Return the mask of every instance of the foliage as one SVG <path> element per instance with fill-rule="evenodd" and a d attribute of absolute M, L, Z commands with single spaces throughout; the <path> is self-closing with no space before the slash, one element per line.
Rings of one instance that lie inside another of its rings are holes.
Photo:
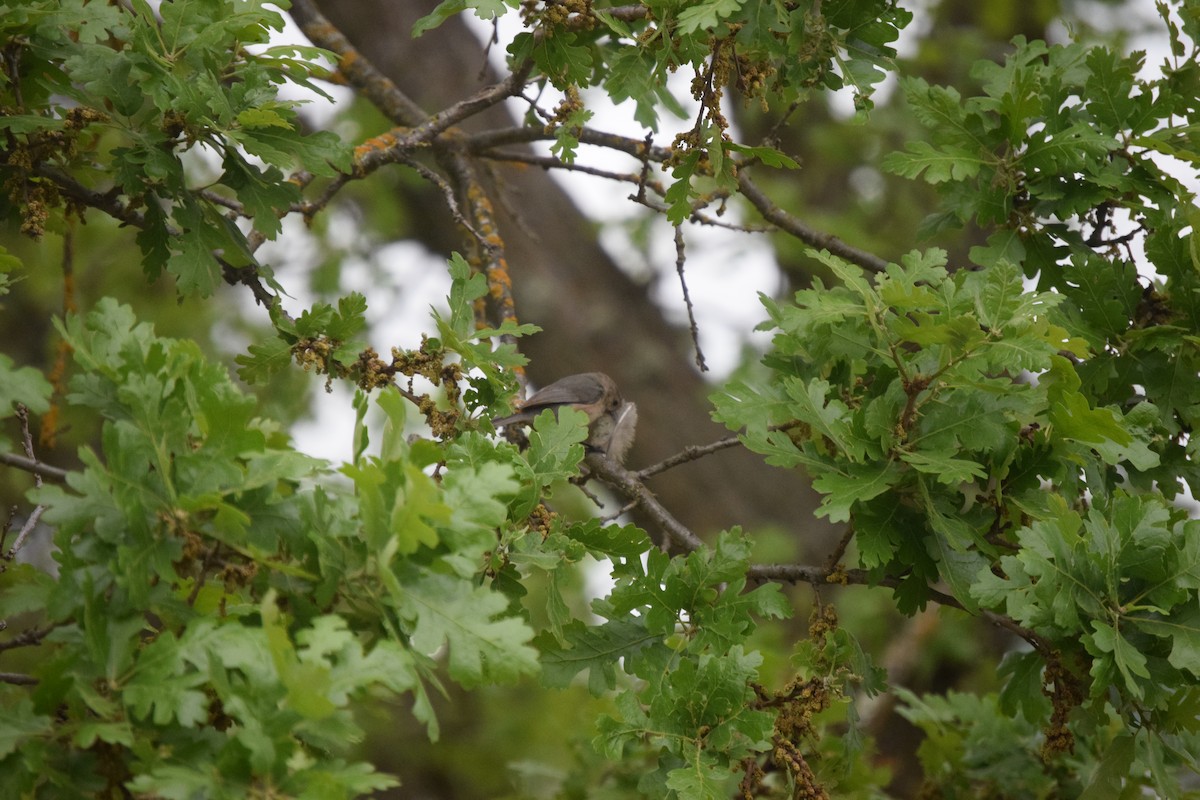
<path fill-rule="evenodd" d="M 354 797 L 397 785 L 361 755 L 363 706 L 398 698 L 434 741 L 441 735 L 434 699 L 447 691 L 537 681 L 550 692 L 581 684 L 607 705 L 588 730 L 595 757 L 559 786 L 564 795 L 876 797 L 887 782 L 858 719 L 863 703 L 890 687 L 925 738 L 920 750 L 928 797 L 1184 796 L 1200 755 L 1200 530 L 1185 500 L 1200 488 L 1191 433 L 1200 409 L 1200 261 L 1195 193 L 1171 171 L 1198 164 L 1200 10 L 1194 1 L 1160 8 L 1173 51 L 1157 78 L 1141 78 L 1144 56 L 1093 44 L 1015 40 L 1004 62 L 977 64 L 978 97 L 906 78 L 904 96 L 929 134 L 882 160 L 892 172 L 938 186 L 945 202 L 925 231 L 973 223 L 989 234 L 962 265 L 933 247 L 888 263 L 841 243 L 812 251 L 837 280 L 763 302 L 773 340 L 759 372 L 714 394 L 714 416 L 775 467 L 804 470 L 822 496 L 819 515 L 849 526 L 854 546 L 822 568 L 754 564 L 752 539 L 737 528 L 698 545 L 664 527 L 663 549 L 640 527 L 552 511 L 586 472 L 627 492 L 640 478 L 586 454 L 587 418 L 571 410 L 539 415 L 524 447 L 495 436 L 490 419 L 512 407 L 522 338 L 537 331 L 512 314 L 500 240 L 461 160 L 473 144 L 451 126 L 476 106 L 419 119 L 344 53 L 269 44 L 283 17 L 257 0 L 107 4 L 34 0 L 0 17 L 6 68 L 0 120 L 6 216 L 35 238 L 100 212 L 130 227 L 148 279 L 170 278 L 179 295 L 210 297 L 224 280 L 265 305 L 273 331 L 237 356 L 241 381 L 261 386 L 295 365 L 358 387 L 352 460 L 339 466 L 297 452 L 283 427 L 193 341 L 160 336 L 114 296 L 56 322 L 73 362 L 66 401 L 100 426 L 61 485 L 42 481 L 26 495 L 55 533 L 54 571 L 7 559 L 0 581 L 0 618 L 32 620 L 0 648 L 31 653 L 20 673 L 3 672 L 0 753 L 4 796 Z M 864 122 L 911 13 L 888 1 L 815 3 L 650 0 L 629 6 L 520 3 L 524 28 L 508 49 L 514 84 L 472 103 L 519 95 L 529 81 L 567 97 L 556 116 L 527 128 L 568 165 L 582 140 L 635 153 L 671 172 L 659 209 L 676 225 L 746 188 L 751 168 L 800 166 L 770 143 L 736 143 L 721 104 L 726 90 L 776 109 L 847 87 Z M 366 344 L 366 296 L 354 293 L 290 316 L 284 288 L 255 252 L 290 213 L 318 216 L 342 186 L 390 163 L 432 174 L 415 154 L 426 147 L 462 187 L 448 211 L 467 233 L 448 267 L 452 291 L 419 345 L 381 356 Z M 994 623 L 1020 643 L 998 667 L 998 691 L 925 696 L 891 686 L 857 637 L 819 597 L 804 641 L 775 647 L 761 629 L 795 612 L 779 578 L 889 586 L 903 615 L 938 603 Z M 331 131 L 304 132 L 283 85 L 315 87 L 326 58 L 394 119 L 396 129 L 352 148 Z M 653 129 L 661 111 L 680 111 L 666 78 L 680 68 L 692 72 L 697 119 L 667 150 L 589 130 L 580 90 L 597 86 Z M 0 415 L 27 434 L 26 415 L 50 413 L 58 383 L 0 353 Z M 419 35 L 466 11 L 488 19 L 518 4 L 446 0 L 416 26 Z M 568 586 L 581 568 L 607 563 L 613 586 L 584 607 Z M 0 292 L 29 267 L 0 250 Z M 631 495 L 660 523 L 652 495 Z"/>

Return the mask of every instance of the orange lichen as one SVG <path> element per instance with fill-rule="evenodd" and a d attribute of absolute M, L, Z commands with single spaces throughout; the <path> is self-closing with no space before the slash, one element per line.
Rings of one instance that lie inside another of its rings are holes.
<path fill-rule="evenodd" d="M 394 147 L 399 143 L 399 138 L 394 130 L 389 131 L 366 140 L 355 147 L 354 155 L 356 163 L 361 162 L 369 154 L 381 152 L 385 152 Z"/>

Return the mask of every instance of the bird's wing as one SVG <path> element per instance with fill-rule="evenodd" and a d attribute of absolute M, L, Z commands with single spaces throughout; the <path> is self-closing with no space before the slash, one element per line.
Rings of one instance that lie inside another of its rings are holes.
<path fill-rule="evenodd" d="M 598 373 L 584 373 L 566 377 L 556 381 L 536 392 L 524 403 L 523 408 L 541 407 L 571 403 L 589 404 L 600 400 L 604 393 L 605 383 Z"/>

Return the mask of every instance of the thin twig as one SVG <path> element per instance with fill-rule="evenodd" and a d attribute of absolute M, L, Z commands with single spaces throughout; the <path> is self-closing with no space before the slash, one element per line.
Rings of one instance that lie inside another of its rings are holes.
<path fill-rule="evenodd" d="M 852 246 L 833 235 L 815 230 L 799 219 L 780 208 L 750 179 L 747 169 L 738 169 L 738 182 L 741 194 L 752 204 L 767 221 L 812 247 L 827 250 L 831 253 L 872 272 L 881 272 L 886 269 L 888 262 L 880 257 Z"/>
<path fill-rule="evenodd" d="M 52 631 L 61 624 L 56 624 L 45 628 L 31 628 L 24 631 L 11 639 L 7 641 L 0 642 L 0 651 L 22 647 L 38 645 Z"/>
<path fill-rule="evenodd" d="M 729 448 L 742 444 L 741 434 L 736 434 L 705 445 L 685 447 L 682 451 L 658 463 L 642 469 L 635 473 L 635 477 L 640 480 L 651 477 L 674 467 Z M 793 421 L 781 424 L 768 426 L 767 431 L 778 431 L 791 429 L 801 423 Z"/>
<path fill-rule="evenodd" d="M 592 30 L 599 21 L 596 17 L 596 11 L 618 20 L 629 22 L 645 19 L 650 16 L 650 10 L 643 5 L 638 4 L 599 9 L 588 8 L 586 13 L 573 14 L 565 20 L 562 26 L 569 30 Z"/>
<path fill-rule="evenodd" d="M 607 149 L 625 153 L 641 161 L 646 158 L 653 162 L 663 162 L 671 156 L 672 152 L 669 148 L 658 146 L 647 147 L 644 140 L 605 132 L 583 126 L 578 129 L 576 137 L 580 143 L 602 147 Z M 525 144 L 553 139 L 554 135 L 542 128 L 517 127 L 490 130 L 466 135 L 465 144 L 471 152 L 476 153 L 509 144 Z"/>
<path fill-rule="evenodd" d="M 47 508 L 42 505 L 37 505 L 26 520 L 12 547 L 3 557 L 7 560 L 13 560 L 23 547 L 26 539 L 31 534 L 38 524 L 42 515 Z"/>
<path fill-rule="evenodd" d="M 825 569 L 831 573 L 835 570 L 844 556 L 849 544 L 853 540 L 855 533 L 855 529 L 851 526 L 847 526 L 837 544 L 826 560 L 825 565 Z"/>
<path fill-rule="evenodd" d="M 777 229 L 773 226 L 768 226 L 729 222 L 704 214 L 702 210 L 708 204 L 708 200 L 698 200 L 692 202 L 692 208 L 688 216 L 689 221 L 697 224 L 729 230 L 742 233 L 767 233 Z M 661 214 L 666 214 L 670 208 L 665 204 L 647 196 L 639 197 L 632 195 L 628 198 Z"/>
<path fill-rule="evenodd" d="M 512 97 L 520 96 L 524 87 L 528 81 L 534 65 L 532 59 L 527 59 L 513 71 L 507 79 L 478 91 L 473 95 L 446 108 L 430 117 L 427 122 L 413 130 L 411 139 L 420 142 L 428 142 L 458 123 Z"/>
<path fill-rule="evenodd" d="M 5 559 L 10 560 L 14 559 L 24 545 L 27 538 L 36 527 L 46 508 L 42 505 L 37 505 L 28 517 L 12 546 L 4 555 Z M 16 404 L 16 415 L 21 424 L 23 446 L 27 457 L 36 464 L 37 462 L 33 447 L 32 436 L 29 425 L 29 413 L 27 407 L 23 404 Z M 43 485 L 40 472 L 33 471 L 35 486 L 40 489 Z"/>
<path fill-rule="evenodd" d="M 839 583 L 894 588 L 901 586 L 901 579 L 893 576 L 885 576 L 874 580 L 872 573 L 862 569 L 832 570 L 821 567 L 803 565 L 781 564 L 763 565 L 751 565 L 747 573 L 750 579 L 763 582 L 768 581 L 819 584 L 831 581 Z M 1023 638 L 1041 653 L 1050 652 L 1054 647 L 1038 633 L 1020 625 L 1009 617 L 984 609 L 979 611 L 979 615 L 993 624 Z M 955 608 L 971 614 L 957 598 L 935 589 L 928 588 L 928 599 L 941 605 Z"/>
<path fill-rule="evenodd" d="M 520 163 L 541 167 L 546 170 L 559 169 L 586 174 L 619 182 L 639 184 L 639 176 L 634 173 L 612 171 L 574 162 L 565 162 L 554 156 L 549 156 L 500 150 L 488 150 L 477 153 L 480 157 L 500 162 Z M 656 191 L 663 191 L 659 186 Z"/>
<path fill-rule="evenodd" d="M 494 161 L 527 164 L 541 167 L 546 170 L 556 169 L 590 175 L 623 183 L 632 183 L 638 186 L 638 192 L 628 198 L 658 213 L 665 214 L 669 206 L 646 194 L 647 187 L 661 198 L 666 191 L 660 182 L 649 178 L 650 160 L 643 159 L 640 173 L 617 172 L 575 162 L 566 162 L 556 157 L 536 154 L 493 149 L 473 150 L 474 155 Z M 728 222 L 705 214 L 701 211 L 707 201 L 697 201 L 689 214 L 689 220 L 698 224 L 746 233 L 764 233 L 776 230 L 775 226 Z"/>
<path fill-rule="evenodd" d="M 218 541 L 210 551 L 206 554 L 202 563 L 198 577 L 195 579 L 193 587 L 188 597 L 186 602 L 189 607 L 194 606 L 195 602 L 207 579 L 209 570 L 216 562 L 221 545 Z"/>
<path fill-rule="evenodd" d="M 488 39 L 482 56 L 480 66 L 476 76 L 476 82 L 483 82 L 489 73 L 490 59 L 492 48 L 500 43 L 499 30 L 500 15 L 498 14 L 492 19 L 491 30 L 491 34 Z"/>
<path fill-rule="evenodd" d="M 850 245 L 834 235 L 816 230 L 798 218 L 778 207 L 749 177 L 749 169 L 743 164 L 737 173 L 740 192 L 759 212 L 768 223 L 813 247 L 826 250 L 871 272 L 882 272 L 888 263 L 885 259 Z M 664 162 L 671 156 L 671 149 L 662 147 L 647 147 L 643 141 L 584 127 L 579 130 L 577 138 L 582 143 L 626 153 L 640 160 Z M 525 128 L 508 128 L 488 131 L 468 136 L 468 144 L 472 152 L 486 151 L 501 145 L 527 143 L 550 139 L 552 135 L 540 130 Z"/>
<path fill-rule="evenodd" d="M 635 473 L 636 477 L 641 480 L 651 477 L 681 464 L 696 460 L 709 454 L 740 445 L 741 441 L 738 435 L 733 435 L 707 445 L 697 446 L 689 446 L 678 453 L 658 463 L 645 468 Z"/>
<path fill-rule="evenodd" d="M 695 362 L 701 372 L 707 372 L 708 370 L 699 340 L 699 333 L 693 306 L 685 276 L 686 249 L 681 226 L 676 225 L 674 229 L 674 238 L 676 253 L 676 269 L 681 287 L 689 322 L 689 328 L 695 351 Z"/>
<path fill-rule="evenodd" d="M 663 548 L 690 552 L 706 547 L 705 543 L 666 509 L 640 480 L 639 474 L 627 470 L 601 453 L 590 453 L 584 458 L 593 475 L 605 482 L 634 505 L 640 506 L 664 534 Z M 830 582 L 898 588 L 902 579 L 892 576 L 879 577 L 864 569 L 846 569 L 794 564 L 758 564 L 748 567 L 747 576 L 752 581 L 775 581 L 793 583 L 807 583 L 817 586 Z M 993 624 L 1023 638 L 1041 653 L 1049 653 L 1053 648 L 1049 641 L 1036 632 L 1022 626 L 1009 617 L 982 609 L 978 614 Z M 927 598 L 941 605 L 953 607 L 970 613 L 959 599 L 930 587 Z"/>
<path fill-rule="evenodd" d="M 650 156 L 653 151 L 653 132 L 647 132 L 641 152 L 641 166 L 638 183 L 638 190 L 635 200 L 643 203 L 647 202 L 646 192 L 647 186 L 655 185 L 650 179 L 651 160 Z M 661 196 L 665 196 L 665 192 L 660 189 L 657 193 Z"/>
<path fill-rule="evenodd" d="M 302 214 L 306 222 L 311 222 L 316 213 L 324 209 L 332 200 L 334 196 L 352 180 L 352 176 L 347 174 L 339 174 L 325 187 L 320 195 L 314 200 L 300 203 L 296 209 Z"/>
<path fill-rule="evenodd" d="M 572 481 L 585 497 L 589 500 L 599 509 L 603 509 L 604 504 L 600 497 L 589 489 L 586 484 L 586 476 L 585 476 L 577 482 Z"/>
<path fill-rule="evenodd" d="M 518 95 L 517 99 L 523 100 L 528 106 L 531 112 L 538 116 L 546 126 L 553 128 L 559 124 L 554 114 L 540 107 L 539 103 L 546 86 L 543 84 L 538 86 L 538 93 L 535 97 L 530 97 L 523 91 Z"/>
<path fill-rule="evenodd" d="M 0 683 L 4 683 L 16 685 L 37 685 L 38 679 L 26 674 L 5 672 L 0 672 Z"/>
<path fill-rule="evenodd" d="M 454 221 L 463 227 L 481 246 L 485 247 L 489 244 L 463 214 L 455 197 L 454 190 L 444 178 L 434 170 L 414 159 L 406 157 L 401 159 L 402 163 L 410 167 L 442 192 L 444 199 Z"/>
<path fill-rule="evenodd" d="M 600 519 L 601 525 L 606 525 L 611 522 L 630 512 L 638 506 L 638 501 L 634 500 L 626 503 L 619 509 L 615 512 Z"/>

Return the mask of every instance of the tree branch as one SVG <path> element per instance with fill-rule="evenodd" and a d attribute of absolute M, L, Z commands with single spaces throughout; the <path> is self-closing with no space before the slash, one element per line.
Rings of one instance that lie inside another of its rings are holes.
<path fill-rule="evenodd" d="M 498 317 L 497 323 L 518 322 L 511 278 L 505 253 L 504 240 L 501 235 L 493 204 L 478 176 L 473 160 L 464 152 L 455 150 L 439 152 L 439 161 L 447 170 L 457 185 L 460 196 L 464 198 L 467 212 L 472 223 L 471 230 L 478 242 L 482 264 L 482 270 L 487 280 L 489 290 L 488 298 Z M 506 334 L 500 338 L 506 343 L 515 345 L 515 338 Z"/>
<path fill-rule="evenodd" d="M 40 644 L 43 639 L 53 630 L 60 625 L 55 624 L 43 629 L 35 628 L 28 629 L 9 640 L 4 642 L 0 642 L 0 651 L 2 651 Z"/>
<path fill-rule="evenodd" d="M 507 150 L 486 150 L 478 153 L 479 157 L 503 163 L 517 163 L 538 166 L 546 170 L 557 169 L 570 172 L 577 172 L 618 182 L 636 184 L 640 189 L 648 188 L 661 197 L 666 191 L 658 181 L 646 181 L 643 174 L 628 172 L 617 172 L 576 162 L 565 162 L 555 157 L 528 153 L 520 153 Z M 746 233 L 762 233 L 775 230 L 775 226 L 742 224 L 721 220 L 705 214 L 701 210 L 702 206 L 691 211 L 689 222 Z M 660 214 L 665 214 L 669 208 L 666 204 L 655 200 L 642 191 L 637 194 L 629 195 L 630 199 Z"/>
<path fill-rule="evenodd" d="M 640 506 L 665 535 L 664 550 L 668 542 L 681 552 L 691 552 L 707 546 L 702 540 L 673 516 L 641 481 L 642 475 L 648 471 L 631 472 L 601 453 L 589 453 L 584 460 L 592 474 L 610 486 L 634 505 Z M 831 583 L 898 588 L 902 579 L 892 576 L 876 577 L 865 569 L 845 569 L 835 562 L 825 566 L 816 566 L 792 564 L 756 564 L 749 567 L 747 577 L 753 581 L 820 584 Z M 978 612 L 979 616 L 1025 640 L 1041 654 L 1053 651 L 1053 645 L 1041 635 L 1006 616 L 985 609 Z M 954 596 L 929 587 L 928 598 L 936 603 L 972 613 Z M 738 443 L 736 438 L 722 440 L 709 446 L 695 449 L 710 451 Z"/>
<path fill-rule="evenodd" d="M 464 99 L 436 113 L 412 132 L 412 138 L 420 142 L 430 141 L 463 120 L 475 115 L 511 97 L 519 97 L 528 80 L 533 68 L 533 60 L 526 60 L 504 80 L 480 90 L 470 97 Z"/>
<path fill-rule="evenodd" d="M 548 156 L 531 153 L 496 150 L 476 151 L 480 157 L 495 161 L 534 165 L 546 170 L 557 169 L 582 173 L 615 181 L 636 184 L 640 183 L 640 177 L 637 173 L 612 171 L 575 162 L 567 163 L 553 156 Z"/>
<path fill-rule="evenodd" d="M 26 520 L 11 548 L 4 554 L 4 558 L 11 561 L 21 550 L 28 536 L 32 533 L 45 510 L 45 506 L 38 504 Z M 27 407 L 23 404 L 18 403 L 16 407 L 16 415 L 21 424 L 22 436 L 22 443 L 28 459 L 35 464 L 37 463 L 33 447 L 31 430 L 29 424 L 29 413 Z M 41 473 L 35 470 L 33 474 L 36 488 L 41 488 L 43 484 Z"/>
<path fill-rule="evenodd" d="M 825 567 L 827 571 L 833 571 L 841 561 L 851 541 L 853 540 L 855 531 L 853 526 L 847 525 L 846 528 L 833 551 L 831 551 L 825 562 Z"/>
<path fill-rule="evenodd" d="M 64 173 L 41 163 L 35 173 L 52 181 L 62 193 L 82 204 L 99 210 L 126 224 L 142 229 L 146 227 L 145 216 L 134 210 L 119 199 L 120 193 L 117 188 L 103 193 L 90 189 Z M 277 302 L 276 296 L 270 293 L 262 283 L 255 265 L 236 267 L 218 257 L 214 257 L 221 267 L 224 280 L 231 285 L 241 283 L 250 288 L 257 302 L 268 308 Z M 166 225 L 166 233 L 173 238 L 182 234 L 174 226 Z M 253 250 L 262 242 L 260 238 L 250 244 Z"/>
<path fill-rule="evenodd" d="M 875 581 L 866 569 L 844 569 L 798 565 L 752 565 L 746 573 L 751 580 L 818 584 L 830 582 L 870 586 L 881 586 L 895 589 L 901 585 L 901 579 L 893 576 L 885 576 Z M 1043 655 L 1054 649 L 1051 643 L 1039 634 L 1020 625 L 1009 617 L 984 609 L 977 613 L 994 625 L 1013 633 L 1026 641 Z M 927 590 L 929 599 L 941 605 L 955 608 L 972 614 L 956 597 L 931 588 Z"/>
<path fill-rule="evenodd" d="M 663 545 L 673 544 L 679 551 L 690 552 L 705 546 L 704 542 L 694 533 L 680 522 L 661 504 L 650 490 L 640 481 L 636 475 L 601 453 L 589 453 L 584 461 L 595 476 L 609 485 L 628 500 L 636 503 L 656 524 L 665 536 Z"/>
<path fill-rule="evenodd" d="M 871 272 L 880 272 L 886 269 L 888 261 L 876 255 L 852 246 L 832 234 L 818 231 L 778 206 L 749 178 L 748 165 L 741 165 L 738 171 L 739 192 L 755 207 L 765 220 L 780 230 L 815 248 L 824 249 Z M 640 160 L 663 162 L 671 156 L 672 151 L 668 148 L 647 145 L 644 141 L 586 128 L 580 129 L 578 137 L 580 142 L 625 153 Z M 502 145 L 534 142 L 553 138 L 552 134 L 531 128 L 512 128 L 488 131 L 468 137 L 468 144 L 472 151 L 482 153 Z"/>
<path fill-rule="evenodd" d="M 886 269 L 888 262 L 878 256 L 851 246 L 834 235 L 817 231 L 799 219 L 775 205 L 759 187 L 750 179 L 747 168 L 743 167 L 738 172 L 738 182 L 741 194 L 752 204 L 767 221 L 812 247 L 827 250 L 831 253 L 872 272 L 881 272 Z"/>
<path fill-rule="evenodd" d="M 708 445 L 689 446 L 680 452 L 658 463 L 642 469 L 633 474 L 639 480 L 644 480 L 681 464 L 696 460 L 704 456 L 741 444 L 739 436 L 735 435 L 718 440 Z"/>
<path fill-rule="evenodd" d="M 123 223 L 144 229 L 146 223 L 143 214 L 130 208 L 128 204 L 120 201 L 120 189 L 116 187 L 106 192 L 102 193 L 85 186 L 60 170 L 40 162 L 34 169 L 34 173 L 53 182 L 60 192 L 83 205 L 101 210 Z"/>
<path fill-rule="evenodd" d="M 695 352 L 695 362 L 700 372 L 706 372 L 708 369 L 700 343 L 698 326 L 685 275 L 686 250 L 682 227 L 677 224 L 674 228 L 674 236 L 676 252 L 676 269 L 689 322 L 689 329 Z"/>
<path fill-rule="evenodd" d="M 16 685 L 37 685 L 38 679 L 26 674 L 5 672 L 0 672 L 0 683 L 4 683 Z"/>
<path fill-rule="evenodd" d="M 644 140 L 631 138 L 582 126 L 578 131 L 578 140 L 582 143 L 622 152 L 640 161 L 647 159 L 656 162 L 663 162 L 671 156 L 672 150 L 659 146 L 648 146 Z M 529 144 L 533 142 L 554 139 L 554 134 L 542 128 L 520 127 L 496 129 L 468 135 L 464 143 L 472 153 L 480 154 L 499 146 L 513 144 Z"/>
<path fill-rule="evenodd" d="M 330 51 L 339 57 L 338 70 L 348 83 L 378 108 L 387 118 L 400 125 L 414 128 L 428 121 L 428 116 L 420 106 L 403 92 L 368 59 L 353 46 L 349 41 L 319 10 L 311 0 L 292 0 L 290 14 L 307 38 L 315 45 Z"/>
<path fill-rule="evenodd" d="M 658 463 L 642 469 L 635 473 L 635 477 L 640 480 L 656 475 L 674 467 L 741 444 L 741 433 L 718 440 L 707 445 L 689 446 L 678 453 Z M 785 431 L 800 424 L 794 421 L 775 425 L 768 426 L 767 431 Z"/>
<path fill-rule="evenodd" d="M 51 466 L 40 461 L 16 454 L 0 452 L 0 463 L 30 472 L 43 478 L 57 482 L 65 482 L 68 471 L 57 467 Z"/>
<path fill-rule="evenodd" d="M 511 282 L 493 207 L 477 175 L 469 154 L 462 144 L 465 135 L 453 129 L 455 125 L 507 99 L 521 94 L 534 66 L 532 59 L 527 59 L 502 80 L 430 116 L 371 63 L 316 7 L 311 0 L 296 0 L 291 13 L 312 43 L 338 54 L 339 70 L 350 84 L 400 126 L 360 145 L 355 152 L 355 176 L 361 177 L 388 163 L 401 162 L 413 168 L 442 191 L 454 217 L 476 241 L 480 251 L 483 272 L 486 276 L 500 323 L 517 320 Z M 415 151 L 430 145 L 439 163 L 451 176 L 466 211 L 464 215 L 445 181 L 412 158 Z"/>
<path fill-rule="evenodd" d="M 511 72 L 507 78 L 430 115 L 402 91 L 351 43 L 319 10 L 311 0 L 294 0 L 290 13 L 312 44 L 331 51 L 339 57 L 338 70 L 348 83 L 399 127 L 360 146 L 355 154 L 356 174 L 362 176 L 385 164 L 407 157 L 420 146 L 430 143 L 459 123 L 511 97 L 520 95 L 533 69 L 533 61 L 528 59 Z"/>
<path fill-rule="evenodd" d="M 650 15 L 649 9 L 643 5 L 627 5 L 601 9 L 604 14 L 618 20 L 629 22 L 645 19 Z M 587 13 L 574 14 L 565 21 L 564 27 L 573 30 L 590 30 L 598 20 L 596 19 L 595 12 L 589 8 Z"/>

